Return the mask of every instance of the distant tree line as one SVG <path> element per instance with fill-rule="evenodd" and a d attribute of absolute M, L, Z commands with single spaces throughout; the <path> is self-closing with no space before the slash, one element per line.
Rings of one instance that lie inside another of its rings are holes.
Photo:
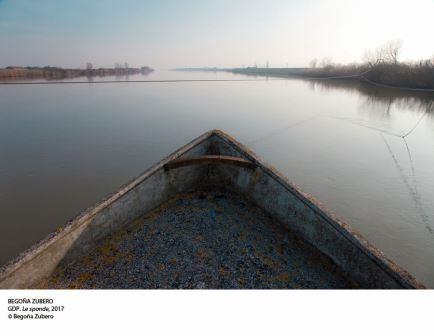
<path fill-rule="evenodd" d="M 363 63 L 354 63 L 345 65 L 333 63 L 330 58 L 325 58 L 321 60 L 313 59 L 309 64 L 309 68 L 305 70 L 304 75 L 312 77 L 348 77 L 363 78 L 380 84 L 401 87 L 427 89 L 434 89 L 434 55 L 429 59 L 407 62 L 401 62 L 399 59 L 402 44 L 398 39 L 384 44 L 372 51 L 367 51 L 363 57 Z"/>
<path fill-rule="evenodd" d="M 128 75 L 142 73 L 147 74 L 153 71 L 153 69 L 147 66 L 139 68 L 132 68 L 125 62 L 123 66 L 119 63 L 115 63 L 114 68 L 94 68 L 92 63 L 88 62 L 86 65 L 85 69 L 68 69 L 59 67 L 47 66 L 40 67 L 32 66 L 21 67 L 17 66 L 9 66 L 0 70 L 0 78 L 10 79 L 20 78 L 18 79 L 34 78 L 59 79 L 86 76 L 89 77 L 98 76 L 121 75 Z"/>

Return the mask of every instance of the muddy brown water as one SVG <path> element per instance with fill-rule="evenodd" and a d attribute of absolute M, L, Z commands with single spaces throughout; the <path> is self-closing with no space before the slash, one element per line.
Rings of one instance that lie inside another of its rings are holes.
<path fill-rule="evenodd" d="M 220 128 L 238 139 L 362 233 L 388 256 L 429 287 L 434 287 L 434 141 L 434 94 L 410 93 L 346 81 L 309 81 L 297 79 L 269 79 L 257 77 L 259 81 L 233 82 L 205 82 L 74 84 L 0 86 L 0 265 L 4 263 L 59 226 L 186 142 L 209 129 Z M 132 80 L 193 79 L 255 79 L 229 73 L 156 71 L 148 76 L 138 75 L 128 77 Z M 127 79 L 123 78 L 94 78 L 94 81 L 112 79 Z"/>

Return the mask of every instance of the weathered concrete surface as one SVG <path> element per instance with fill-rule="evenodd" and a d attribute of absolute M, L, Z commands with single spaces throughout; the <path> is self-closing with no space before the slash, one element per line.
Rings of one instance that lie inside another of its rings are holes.
<path fill-rule="evenodd" d="M 424 288 L 413 277 L 388 259 L 377 249 L 368 243 L 363 237 L 337 218 L 310 196 L 305 194 L 276 171 L 264 163 L 245 147 L 220 131 L 211 131 L 201 136 L 149 169 L 100 203 L 84 212 L 69 223 L 58 232 L 54 233 L 9 264 L 0 270 L 0 288 L 31 288 L 50 277 L 59 264 L 66 265 L 91 252 L 108 235 L 124 227 L 146 213 L 179 194 L 205 187 L 210 188 L 223 186 L 243 195 L 255 204 L 332 260 L 344 273 L 348 273 L 359 286 L 365 288 Z M 252 162 L 257 168 L 253 170 L 223 165 L 196 165 L 167 170 L 162 167 L 170 161 L 183 157 L 196 157 L 202 155 L 225 155 L 239 157 Z"/>

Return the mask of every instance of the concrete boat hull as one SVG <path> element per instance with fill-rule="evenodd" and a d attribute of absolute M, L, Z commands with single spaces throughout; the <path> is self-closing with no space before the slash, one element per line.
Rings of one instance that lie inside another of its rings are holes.
<path fill-rule="evenodd" d="M 321 263 L 304 278 L 309 279 L 328 262 L 339 270 L 341 277 L 335 279 L 339 286 L 330 286 L 335 282 L 316 282 L 314 286 L 309 280 L 296 282 L 288 275 L 278 278 L 283 270 L 269 276 L 277 276 L 278 281 L 268 286 L 255 282 L 254 267 L 250 266 L 249 271 L 242 275 L 243 280 L 238 287 L 235 282 L 201 281 L 199 285 L 181 281 L 181 285 L 171 284 L 163 281 L 145 282 L 134 282 L 134 286 L 123 286 L 118 282 L 101 284 L 96 282 L 91 286 L 74 286 L 80 288 L 197 288 L 312 288 L 425 288 L 408 273 L 387 258 L 361 235 L 339 219 L 313 198 L 302 191 L 273 168 L 263 162 L 247 148 L 223 132 L 214 130 L 202 135 L 158 163 L 105 199 L 82 213 L 61 228 L 2 268 L 0 272 L 0 288 L 38 288 L 42 286 L 54 288 L 73 288 L 60 280 L 61 286 L 54 285 L 53 278 L 61 270 L 67 275 L 76 261 L 95 254 L 113 234 L 128 227 L 159 207 L 177 197 L 196 191 L 207 191 L 211 193 L 221 190 L 230 195 L 238 195 L 272 218 L 272 222 L 296 236 L 321 255 Z M 146 272 L 155 272 L 152 265 L 137 272 L 144 276 Z M 286 262 L 278 266 L 290 268 L 295 264 Z M 225 254 L 216 245 L 210 250 Z M 128 272 L 137 269 L 137 264 L 133 264 Z M 203 274 L 212 273 L 210 269 L 204 268 Z M 231 267 L 233 272 L 238 270 L 235 265 Z M 254 247 L 256 243 L 252 241 L 250 245 Z M 193 272 L 184 268 L 184 272 Z M 251 255 L 256 256 L 252 249 Z"/>

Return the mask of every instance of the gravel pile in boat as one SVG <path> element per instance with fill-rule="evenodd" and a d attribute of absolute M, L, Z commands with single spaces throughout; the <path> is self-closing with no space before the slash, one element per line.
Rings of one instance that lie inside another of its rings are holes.
<path fill-rule="evenodd" d="M 91 253 L 66 266 L 59 266 L 51 278 L 41 286 L 49 288 L 245 288 L 347 288 L 355 286 L 330 260 L 271 218 L 263 211 L 237 195 L 225 192 L 196 192 L 188 194 L 180 195 L 135 221 L 127 227 L 114 233 L 106 239 Z"/>

